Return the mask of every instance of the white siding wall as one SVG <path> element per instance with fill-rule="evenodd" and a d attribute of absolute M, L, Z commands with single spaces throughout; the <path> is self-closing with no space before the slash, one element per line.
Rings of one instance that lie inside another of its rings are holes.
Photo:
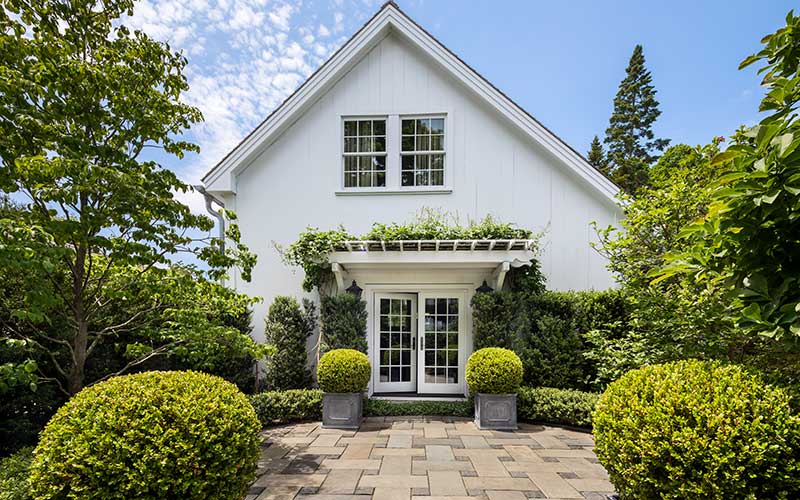
<path fill-rule="evenodd" d="M 514 221 L 518 226 L 543 232 L 541 263 L 551 289 L 603 289 L 614 285 L 603 259 L 588 244 L 596 238 L 589 222 L 596 221 L 602 226 L 615 223 L 619 213 L 614 206 L 537 144 L 532 143 L 503 118 L 396 35 L 387 36 L 303 116 L 237 177 L 237 196 L 226 201 L 238 214 L 244 240 L 259 257 L 251 283 L 235 282 L 240 291 L 263 297 L 265 301 L 254 309 L 255 337 L 263 340 L 263 317 L 274 296 L 282 294 L 301 296 L 302 271 L 289 269 L 282 263 L 273 243 L 290 244 L 307 225 L 328 229 L 341 224 L 356 235 L 367 231 L 373 222 L 408 221 L 420 207 L 434 207 L 457 213 L 463 219 L 480 219 L 489 213 L 504 221 Z M 405 114 L 447 112 L 448 159 L 453 173 L 452 194 L 336 196 L 341 187 L 340 122 L 341 115 Z"/>

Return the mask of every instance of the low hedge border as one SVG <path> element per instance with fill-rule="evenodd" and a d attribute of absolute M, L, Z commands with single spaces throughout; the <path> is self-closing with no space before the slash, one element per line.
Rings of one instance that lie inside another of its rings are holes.
<path fill-rule="evenodd" d="M 547 388 L 533 388 L 521 387 L 518 393 L 517 404 L 519 420 L 532 422 L 561 425 L 590 430 L 592 414 L 599 398 L 599 394 L 570 390 Z M 263 426 L 306 420 L 320 420 L 322 412 L 322 391 L 314 389 L 298 389 L 294 390 L 263 392 L 249 397 Z M 464 401 L 429 401 L 403 402 L 364 398 L 364 416 L 439 416 L 472 417 L 474 408 L 472 400 Z"/>

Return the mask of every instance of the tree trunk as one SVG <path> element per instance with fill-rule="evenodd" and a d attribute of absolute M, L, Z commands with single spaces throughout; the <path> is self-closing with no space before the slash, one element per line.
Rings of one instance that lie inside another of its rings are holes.
<path fill-rule="evenodd" d="M 67 387 L 71 396 L 77 393 L 83 388 L 85 365 L 87 356 L 88 334 L 88 323 L 84 306 L 84 279 L 87 250 L 85 246 L 81 245 L 76 247 L 75 260 L 72 275 L 72 294 L 74 319 L 77 326 L 75 336 L 72 343 L 73 353 L 73 362 L 68 373 Z"/>

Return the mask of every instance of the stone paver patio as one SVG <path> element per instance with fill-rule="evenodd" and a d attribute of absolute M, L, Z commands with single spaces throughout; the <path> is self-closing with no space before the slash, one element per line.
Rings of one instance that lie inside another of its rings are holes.
<path fill-rule="evenodd" d="M 303 423 L 266 429 L 262 434 L 264 441 L 256 479 L 245 500 L 395 500 L 521 500 L 531 498 L 604 500 L 614 490 L 607 475 L 593 453 L 593 440 L 590 434 L 555 427 L 522 424 L 517 432 L 479 431 L 471 420 L 454 418 L 376 417 L 366 419 L 358 431 L 323 430 L 319 423 Z"/>

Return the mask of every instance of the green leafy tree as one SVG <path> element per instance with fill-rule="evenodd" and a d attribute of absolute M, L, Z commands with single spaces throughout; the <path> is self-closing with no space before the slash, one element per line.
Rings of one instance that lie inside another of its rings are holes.
<path fill-rule="evenodd" d="M 314 303 L 304 299 L 302 308 L 295 298 L 284 296 L 277 296 L 269 308 L 265 331 L 267 343 L 274 346 L 275 350 L 268 363 L 266 377 L 266 383 L 268 390 L 303 389 L 311 386 L 311 374 L 307 367 L 308 360 L 307 341 L 316 327 L 316 309 Z"/>
<path fill-rule="evenodd" d="M 607 175 L 609 174 L 608 169 L 608 163 L 603 146 L 598 136 L 595 135 L 590 145 L 590 148 L 587 155 L 588 162 L 597 169 Z"/>
<path fill-rule="evenodd" d="M 688 226 L 682 233 L 687 249 L 670 256 L 666 265 L 658 272 L 656 282 L 670 279 L 677 274 L 690 275 L 696 279 L 729 285 L 735 290 L 736 295 L 731 308 L 738 327 L 772 338 L 783 338 L 795 345 L 800 339 L 800 147 L 800 124 L 796 112 L 800 96 L 800 17 L 788 12 L 785 26 L 763 39 L 764 49 L 741 62 L 740 69 L 761 62 L 765 65 L 758 71 L 764 74 L 762 84 L 767 90 L 759 109 L 770 114 L 754 127 L 739 130 L 732 138 L 730 147 L 715 157 L 712 164 L 722 166 L 724 173 L 713 190 L 708 214 L 704 219 Z"/>
<path fill-rule="evenodd" d="M 133 10 L 132 0 L 62 2 L 55 0 L 8 0 L 0 11 L 0 122 L 0 190 L 26 199 L 28 210 L 22 215 L 0 219 L 0 260 L 4 272 L 13 272 L 24 278 L 25 297 L 11 315 L 26 328 L 4 331 L 4 335 L 19 337 L 49 353 L 50 362 L 67 393 L 74 394 L 84 386 L 87 362 L 104 339 L 128 333 L 149 311 L 161 307 L 156 293 L 148 309 L 135 308 L 126 319 L 108 313 L 109 305 L 123 300 L 127 290 L 113 289 L 116 269 L 130 271 L 125 286 L 170 286 L 170 256 L 188 251 L 207 264 L 209 277 L 220 278 L 231 266 L 239 266 L 243 278 L 248 280 L 255 258 L 240 242 L 237 225 L 229 225 L 227 245 L 206 238 L 196 239 L 189 235 L 212 230 L 212 219 L 192 213 L 172 195 L 190 188 L 173 173 L 142 154 L 146 151 L 156 151 L 180 157 L 199 148 L 180 139 L 181 133 L 202 117 L 199 111 L 180 100 L 188 85 L 183 73 L 187 59 L 141 32 L 132 32 L 117 20 Z M 64 325 L 55 332 L 46 327 L 53 324 Z M 102 320 L 114 317 L 114 324 Z"/>
<path fill-rule="evenodd" d="M 607 128 L 604 142 L 608 145 L 607 158 L 611 178 L 627 192 L 633 194 L 649 183 L 648 171 L 650 166 L 657 158 L 656 153 L 663 150 L 669 144 L 669 140 L 656 138 L 652 129 L 653 124 L 661 113 L 658 102 L 655 97 L 656 91 L 652 83 L 651 72 L 646 68 L 642 45 L 636 45 L 626 70 L 626 76 L 620 84 L 614 103 L 614 109 Z"/>

